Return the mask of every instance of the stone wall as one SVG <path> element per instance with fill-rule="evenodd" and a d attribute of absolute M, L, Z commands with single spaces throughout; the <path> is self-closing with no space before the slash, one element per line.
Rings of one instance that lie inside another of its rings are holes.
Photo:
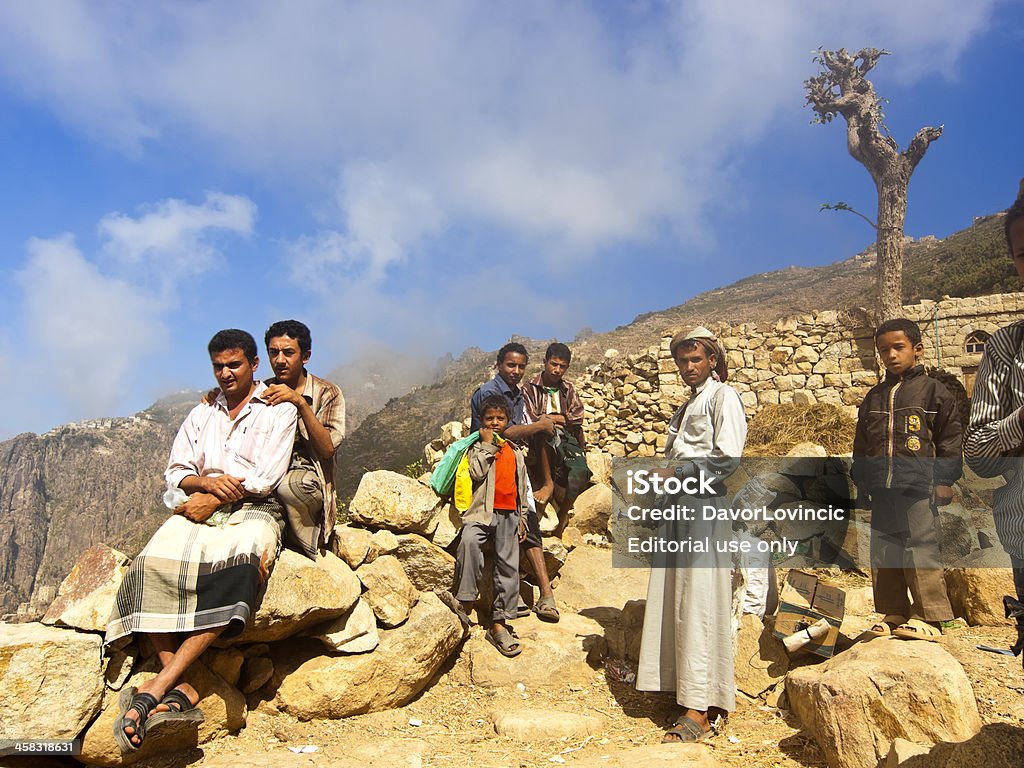
<path fill-rule="evenodd" d="M 747 323 L 736 326 L 710 325 L 724 345 L 730 369 L 729 382 L 740 394 L 749 417 L 768 404 L 835 404 L 856 417 L 856 409 L 870 387 L 877 383 L 879 369 L 873 343 L 873 329 L 860 317 L 827 309 L 817 313 L 786 318 L 775 323 Z M 638 354 L 622 356 L 615 350 L 608 350 L 604 363 L 588 368 L 576 383 L 586 411 L 584 428 L 588 444 L 615 456 L 651 456 L 664 447 L 664 425 L 686 395 L 668 348 L 676 327 L 665 330 L 659 343 Z M 975 332 L 994 333 L 999 327 L 1024 318 L 1024 294 L 1012 294 L 925 302 L 905 307 L 906 316 L 920 324 L 925 343 L 924 365 L 945 369 L 970 391 L 981 354 L 966 352 L 967 339 Z"/>

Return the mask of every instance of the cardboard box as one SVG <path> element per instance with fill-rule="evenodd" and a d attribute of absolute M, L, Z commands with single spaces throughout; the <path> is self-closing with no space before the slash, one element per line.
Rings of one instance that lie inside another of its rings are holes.
<path fill-rule="evenodd" d="M 775 619 L 774 634 L 779 639 L 789 636 L 824 618 L 830 623 L 829 632 L 818 641 L 804 646 L 803 650 L 826 658 L 833 656 L 845 610 L 845 592 L 837 587 L 822 582 L 812 573 L 796 570 L 790 570 L 780 595 L 780 605 Z"/>

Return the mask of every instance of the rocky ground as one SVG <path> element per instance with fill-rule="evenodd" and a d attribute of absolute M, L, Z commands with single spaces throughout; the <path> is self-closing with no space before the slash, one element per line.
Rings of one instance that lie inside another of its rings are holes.
<path fill-rule="evenodd" d="M 744 700 L 723 731 L 700 747 L 659 744 L 662 730 L 676 711 L 671 695 L 638 693 L 630 683 L 617 681 L 628 668 L 606 660 L 594 666 L 570 665 L 554 657 L 560 637 L 566 640 L 591 632 L 602 620 L 601 607 L 643 596 L 645 572 L 626 571 L 613 580 L 587 577 L 585 568 L 559 587 L 567 609 L 560 625 L 547 625 L 530 616 L 515 623 L 526 649 L 517 660 L 506 661 L 484 642 L 479 627 L 421 695 L 403 708 L 333 720 L 300 721 L 252 699 L 247 724 L 239 733 L 175 755 L 136 763 L 151 768 L 266 766 L 410 766 L 547 766 L 557 764 L 581 766 L 669 765 L 816 768 L 827 765 L 812 737 L 802 732 L 784 697 L 777 708 L 759 700 Z M 977 650 L 978 643 L 1007 648 L 1013 633 L 1010 627 L 964 627 L 948 630 L 943 644 L 963 667 L 974 690 L 982 723 L 1024 726 L 1024 679 L 1019 660 Z M 868 581 L 861 576 L 843 574 L 837 579 L 853 598 L 843 630 L 852 640 L 877 617 L 863 598 Z M 892 653 L 905 652 L 906 641 L 892 639 Z M 592 548 L 585 548 L 596 567 L 604 554 Z"/>

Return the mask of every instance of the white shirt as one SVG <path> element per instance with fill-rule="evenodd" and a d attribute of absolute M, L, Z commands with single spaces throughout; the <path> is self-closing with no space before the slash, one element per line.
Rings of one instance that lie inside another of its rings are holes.
<path fill-rule="evenodd" d="M 202 477 L 226 474 L 243 478 L 243 487 L 255 497 L 265 496 L 272 492 L 283 478 L 290 464 L 297 420 L 297 410 L 292 404 L 284 402 L 273 407 L 260 398 L 267 386 L 259 381 L 252 397 L 232 421 L 224 394 L 220 393 L 212 406 L 201 403 L 192 409 L 180 427 L 174 441 L 165 475 L 169 490 L 177 490 L 184 477 L 195 475 Z"/>
<path fill-rule="evenodd" d="M 709 377 L 696 391 L 689 401 L 676 412 L 669 423 L 665 454 L 669 458 L 697 459 L 696 464 L 704 467 L 709 474 L 728 475 L 734 470 L 743 452 L 747 432 L 746 415 L 738 393 L 730 387 Z"/>

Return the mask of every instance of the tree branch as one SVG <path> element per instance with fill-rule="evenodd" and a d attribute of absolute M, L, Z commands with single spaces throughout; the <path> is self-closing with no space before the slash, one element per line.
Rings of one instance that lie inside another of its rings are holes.
<path fill-rule="evenodd" d="M 841 201 L 834 204 L 824 203 L 820 207 L 819 212 L 827 210 L 836 211 L 845 211 L 853 213 L 863 219 L 877 231 L 879 226 L 871 219 L 850 206 L 846 203 Z"/>
<path fill-rule="evenodd" d="M 937 127 L 929 126 L 921 128 L 909 144 L 902 154 L 909 164 L 912 171 L 916 166 L 924 156 L 930 144 L 941 136 L 945 125 L 941 125 Z"/>

